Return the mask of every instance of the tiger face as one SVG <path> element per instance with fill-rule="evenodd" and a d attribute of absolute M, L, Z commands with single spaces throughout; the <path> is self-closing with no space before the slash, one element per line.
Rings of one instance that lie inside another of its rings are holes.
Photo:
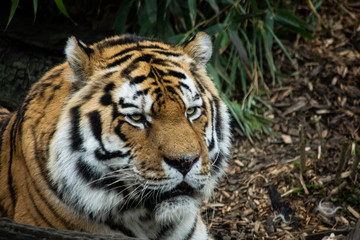
<path fill-rule="evenodd" d="M 77 216 L 98 226 L 96 232 L 115 232 L 132 237 L 144 239 L 208 239 L 208 234 L 199 214 L 200 203 L 210 196 L 216 183 L 221 175 L 229 154 L 230 141 L 229 120 L 228 112 L 206 70 L 206 65 L 212 55 L 212 45 L 209 36 L 204 33 L 199 33 L 182 46 L 173 46 L 157 40 L 129 35 L 119 36 L 107 39 L 89 46 L 74 38 L 69 38 L 65 51 L 68 62 L 47 75 L 46 80 L 57 77 L 62 83 L 69 86 L 66 98 L 52 97 L 51 101 L 59 101 L 59 114 L 54 116 L 56 120 L 55 127 L 49 135 L 49 146 L 45 172 L 58 201 Z M 51 110 L 48 115 L 51 119 Z"/>

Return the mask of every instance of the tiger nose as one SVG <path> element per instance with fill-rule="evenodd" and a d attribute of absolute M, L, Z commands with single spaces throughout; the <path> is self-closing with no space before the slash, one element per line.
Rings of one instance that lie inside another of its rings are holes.
<path fill-rule="evenodd" d="M 196 156 L 189 155 L 191 156 L 178 156 L 164 157 L 164 161 L 170 166 L 176 169 L 185 177 L 187 173 L 191 170 L 192 166 L 199 160 L 199 155 L 194 155 Z"/>

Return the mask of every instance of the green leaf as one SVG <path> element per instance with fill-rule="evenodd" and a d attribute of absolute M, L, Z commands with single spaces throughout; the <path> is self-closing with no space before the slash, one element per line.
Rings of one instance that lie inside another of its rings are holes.
<path fill-rule="evenodd" d="M 248 58 L 247 53 L 242 42 L 237 33 L 233 30 L 228 30 L 229 37 L 232 42 L 235 46 L 239 54 L 239 56 L 244 65 L 248 66 L 249 65 L 249 61 Z"/>
<path fill-rule="evenodd" d="M 228 34 L 229 33 L 225 32 L 222 34 L 221 41 L 221 46 L 224 47 L 228 44 L 229 39 Z"/>
<path fill-rule="evenodd" d="M 226 95 L 222 94 L 221 93 L 221 97 L 225 103 L 228 107 L 230 112 L 234 118 L 235 120 L 238 124 L 240 128 L 245 135 L 247 135 L 246 133 L 246 129 L 242 121 L 243 117 L 242 116 L 242 111 L 238 103 L 230 101 L 228 97 Z"/>
<path fill-rule="evenodd" d="M 18 6 L 19 0 L 12 0 L 11 3 L 11 7 L 9 16 L 7 24 L 5 28 L 5 32 L 8 27 L 13 17 Z"/>
<path fill-rule="evenodd" d="M 219 14 L 219 8 L 215 0 L 208 0 L 208 2 L 213 10 L 214 10 L 217 15 Z"/>
<path fill-rule="evenodd" d="M 148 21 L 152 24 L 150 25 L 155 25 L 157 18 L 157 1 L 155 0 L 146 0 L 145 3 L 145 7 L 148 17 Z"/>
<path fill-rule="evenodd" d="M 125 1 L 121 3 L 116 13 L 115 18 L 112 25 L 112 29 L 118 34 L 124 33 L 126 21 L 131 8 L 134 2 L 135 1 Z"/>
<path fill-rule="evenodd" d="M 266 29 L 273 37 L 278 44 L 279 46 L 290 61 L 293 66 L 294 64 L 294 63 L 291 57 L 286 49 L 280 40 L 275 34 L 269 26 L 268 27 L 266 23 L 265 22 L 265 27 Z"/>
<path fill-rule="evenodd" d="M 230 81 L 231 85 L 229 87 L 233 90 L 235 89 L 237 77 L 236 78 L 237 74 L 236 76 L 237 70 L 237 61 L 236 54 L 234 54 L 234 56 L 232 60 L 233 60 L 232 62 L 230 76 Z"/>
<path fill-rule="evenodd" d="M 34 20 L 37 14 L 38 6 L 38 0 L 33 0 L 34 16 L 35 14 Z"/>
<path fill-rule="evenodd" d="M 188 6 L 191 20 L 192 24 L 192 27 L 195 26 L 197 15 L 197 9 L 196 0 L 188 0 Z"/>
<path fill-rule="evenodd" d="M 54 1 L 61 13 L 74 23 L 75 23 L 71 18 L 68 13 L 63 3 L 63 0 L 54 0 Z"/>
<path fill-rule="evenodd" d="M 221 23 L 217 23 L 217 24 L 211 26 L 205 29 L 204 31 L 211 36 L 215 36 L 214 35 L 223 31 L 225 27 L 225 25 Z"/>
<path fill-rule="evenodd" d="M 266 14 L 265 21 L 265 25 L 270 29 L 273 31 L 274 27 L 274 22 L 275 22 L 271 11 L 267 11 Z M 270 32 L 266 32 L 266 40 L 265 45 L 266 43 L 269 47 L 269 49 L 272 49 L 273 39 L 273 37 L 271 33 Z"/>
<path fill-rule="evenodd" d="M 294 24 L 295 24 L 300 27 L 304 29 L 306 29 L 310 31 L 314 31 L 314 28 L 310 25 L 290 12 L 281 9 L 277 9 L 276 11 L 276 15 L 281 17 Z"/>
<path fill-rule="evenodd" d="M 293 22 L 292 22 L 285 18 L 277 14 L 274 15 L 276 21 L 277 21 L 288 28 L 290 30 L 308 39 L 313 40 L 315 39 L 311 34 L 302 28 L 297 24 Z"/>
<path fill-rule="evenodd" d="M 177 34 L 179 35 L 174 35 L 168 38 L 167 41 L 170 43 L 175 45 L 180 44 L 188 38 L 188 35 L 186 34 Z"/>
<path fill-rule="evenodd" d="M 211 64 L 208 64 L 207 69 L 208 73 L 209 72 L 213 79 L 213 81 L 215 84 L 215 85 L 220 92 L 221 90 L 221 81 L 218 73 Z"/>
<path fill-rule="evenodd" d="M 275 80 L 275 76 L 276 68 L 273 59 L 272 51 L 271 50 L 267 44 L 263 44 L 265 52 L 265 57 L 267 61 L 271 76 L 273 81 Z M 259 29 L 264 42 L 266 43 L 266 34 L 264 29 L 262 28 Z"/>

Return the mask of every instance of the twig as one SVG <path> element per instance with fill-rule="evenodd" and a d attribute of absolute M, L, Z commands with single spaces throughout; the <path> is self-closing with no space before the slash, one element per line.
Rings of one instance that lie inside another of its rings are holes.
<path fill-rule="evenodd" d="M 358 164 L 359 166 L 360 154 L 360 147 L 356 147 L 354 158 L 353 164 L 351 170 L 350 176 L 353 180 L 354 179 L 357 172 Z"/>
<path fill-rule="evenodd" d="M 340 158 L 338 164 L 337 170 L 336 172 L 335 183 L 338 184 L 340 179 L 341 173 L 343 169 L 346 157 L 346 153 L 348 148 L 348 140 L 346 139 L 344 139 L 342 143 L 341 151 L 340 154 Z"/>
<path fill-rule="evenodd" d="M 347 184 L 347 181 L 343 181 L 340 185 L 336 187 L 330 192 L 329 196 L 326 197 L 325 201 L 328 201 L 330 198 L 332 196 L 339 193 Z"/>
<path fill-rule="evenodd" d="M 304 181 L 302 173 L 300 173 L 299 178 L 301 184 L 303 188 L 305 195 L 309 195 L 309 192 Z"/>
<path fill-rule="evenodd" d="M 311 0 L 307 0 L 307 2 L 309 6 L 310 9 L 316 17 L 321 24 L 326 30 L 327 31 L 329 32 L 329 28 L 323 21 L 321 17 L 315 8 Z"/>
<path fill-rule="evenodd" d="M 300 146 L 300 172 L 301 176 L 302 174 L 305 170 L 306 157 L 305 152 L 306 138 L 304 132 L 303 127 L 300 123 L 299 128 Z"/>
<path fill-rule="evenodd" d="M 318 159 L 322 158 L 321 157 L 321 156 L 326 157 L 325 144 L 324 140 L 322 136 L 322 129 L 320 123 L 321 116 L 316 116 L 316 114 L 313 118 L 313 122 L 315 123 L 316 130 L 317 130 L 320 142 L 320 144 L 318 152 Z"/>

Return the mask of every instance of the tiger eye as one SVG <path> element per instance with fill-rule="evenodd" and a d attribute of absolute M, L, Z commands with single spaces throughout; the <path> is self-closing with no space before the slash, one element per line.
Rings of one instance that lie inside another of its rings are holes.
<path fill-rule="evenodd" d="M 140 114 L 133 114 L 128 116 L 134 121 L 138 121 L 142 120 L 143 116 Z"/>
<path fill-rule="evenodd" d="M 193 108 L 189 108 L 186 110 L 186 114 L 189 116 L 193 114 L 194 114 L 194 113 L 196 109 L 195 107 L 191 107 Z"/>

